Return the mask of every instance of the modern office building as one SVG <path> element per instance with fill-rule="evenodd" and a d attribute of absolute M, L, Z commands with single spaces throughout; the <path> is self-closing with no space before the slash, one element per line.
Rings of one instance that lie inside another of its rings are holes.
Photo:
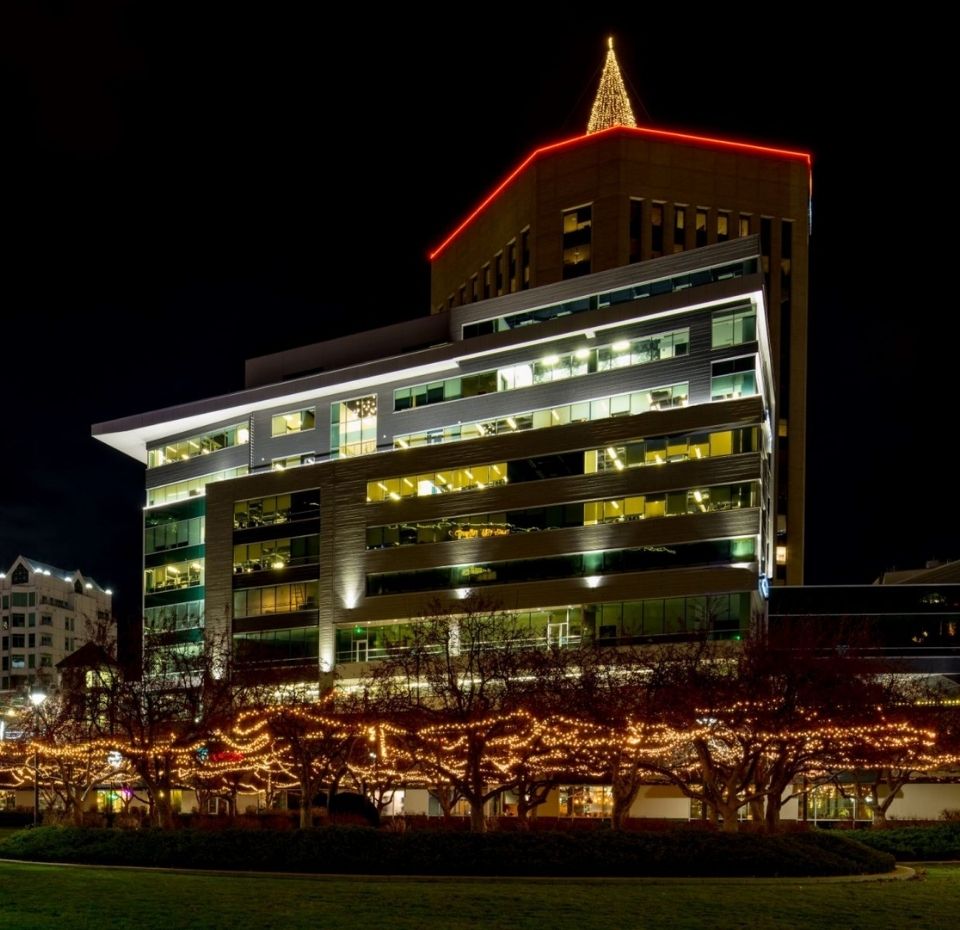
<path fill-rule="evenodd" d="M 0 637 L 0 691 L 23 693 L 41 676 L 55 677 L 55 668 L 65 657 L 89 641 L 116 642 L 116 627 L 112 615 L 112 593 L 78 570 L 67 571 L 19 555 L 7 571 L 0 571 L 0 623 L 2 630 Z"/>
<path fill-rule="evenodd" d="M 707 626 L 718 636 L 737 637 L 762 610 L 768 580 L 802 572 L 802 473 L 809 157 L 804 154 L 648 129 L 602 128 L 535 152 L 432 254 L 433 314 L 381 329 L 250 360 L 244 391 L 94 426 L 94 436 L 147 465 L 144 541 L 145 645 L 190 655 L 206 637 L 230 636 L 239 660 L 285 666 L 304 676 L 335 669 L 350 677 L 361 664 L 403 648 L 409 625 L 433 600 L 455 607 L 470 592 L 482 592 L 529 626 L 531 642 L 647 642 Z M 783 413 L 777 399 L 778 378 L 789 399 Z M 778 455 L 791 462 L 787 475 L 776 472 Z"/>
<path fill-rule="evenodd" d="M 754 236 L 542 286 L 368 333 L 256 360 L 248 366 L 250 386 L 238 393 L 96 426 L 95 435 L 147 464 L 144 555 L 146 647 L 162 641 L 189 652 L 207 634 L 230 632 L 240 658 L 320 668 L 373 659 L 403 645 L 406 625 L 435 597 L 452 603 L 479 589 L 529 623 L 531 639 L 562 642 L 587 637 L 615 642 L 655 638 L 706 623 L 733 637 L 762 609 L 757 582 L 772 571 L 771 461 L 774 402 L 759 240 Z M 530 321 L 466 339 L 464 329 L 489 319 L 514 321 Z"/>

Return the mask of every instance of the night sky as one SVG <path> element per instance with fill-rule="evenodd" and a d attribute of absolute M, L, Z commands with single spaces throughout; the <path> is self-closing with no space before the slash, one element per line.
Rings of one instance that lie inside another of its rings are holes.
<path fill-rule="evenodd" d="M 925 105 L 935 81 L 890 47 L 906 35 L 873 42 L 809 15 L 791 31 L 773 24 L 773 15 L 665 13 L 649 7 L 632 21 L 584 16 L 546 28 L 490 6 L 478 7 L 468 33 L 405 8 L 386 18 L 360 9 L 353 27 L 337 28 L 321 17 L 275 11 L 170 12 L 170 5 L 7 1 L 0 13 L 0 96 L 2 191 L 0 198 L 0 382 L 4 413 L 0 436 L 0 564 L 5 569 L 18 553 L 89 574 L 116 591 L 117 612 L 128 624 L 138 617 L 143 467 L 90 438 L 90 424 L 242 388 L 243 359 L 425 313 L 429 310 L 427 250 L 533 147 L 582 131 L 603 60 L 605 35 L 612 31 L 640 122 L 810 150 L 815 157 L 809 404 L 807 580 L 814 583 L 871 582 L 884 568 L 915 566 L 932 557 L 960 557 L 957 539 L 955 306 L 948 264 L 934 252 L 944 218 L 947 158 Z"/>

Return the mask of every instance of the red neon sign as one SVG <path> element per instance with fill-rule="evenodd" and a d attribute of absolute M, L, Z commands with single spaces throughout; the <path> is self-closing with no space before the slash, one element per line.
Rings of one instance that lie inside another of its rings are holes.
<path fill-rule="evenodd" d="M 695 135 L 681 132 L 655 129 L 648 127 L 629 127 L 618 126 L 587 135 L 580 135 L 537 148 L 505 177 L 487 196 L 449 235 L 444 241 L 427 255 L 431 261 L 437 258 L 479 214 L 485 210 L 513 180 L 541 155 L 587 142 L 607 134 L 619 132 L 672 141 L 687 142 L 698 145 L 759 155 L 800 160 L 806 163 L 809 169 L 812 164 L 812 155 L 807 152 L 789 150 L 749 143 Z"/>

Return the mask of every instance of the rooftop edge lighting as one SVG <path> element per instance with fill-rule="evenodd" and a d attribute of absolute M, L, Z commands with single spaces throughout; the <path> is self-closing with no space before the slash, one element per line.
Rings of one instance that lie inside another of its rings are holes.
<path fill-rule="evenodd" d="M 807 165 L 808 175 L 813 164 L 810 152 L 791 150 L 670 130 L 655 129 L 647 126 L 637 127 L 616 126 L 593 133 L 574 136 L 537 148 L 509 173 L 446 238 L 427 255 L 431 262 L 439 257 L 454 240 L 532 163 L 541 156 L 552 152 L 582 144 L 590 144 L 596 140 L 617 133 L 649 138 L 656 140 L 680 142 L 715 149 L 736 151 L 761 156 L 802 161 Z"/>

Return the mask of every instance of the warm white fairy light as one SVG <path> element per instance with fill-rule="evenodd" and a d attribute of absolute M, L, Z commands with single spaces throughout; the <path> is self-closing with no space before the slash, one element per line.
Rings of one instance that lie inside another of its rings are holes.
<path fill-rule="evenodd" d="M 608 39 L 608 50 L 596 97 L 594 101 L 587 127 L 587 135 L 617 126 L 636 127 L 636 122 L 613 48 L 613 36 Z"/>

